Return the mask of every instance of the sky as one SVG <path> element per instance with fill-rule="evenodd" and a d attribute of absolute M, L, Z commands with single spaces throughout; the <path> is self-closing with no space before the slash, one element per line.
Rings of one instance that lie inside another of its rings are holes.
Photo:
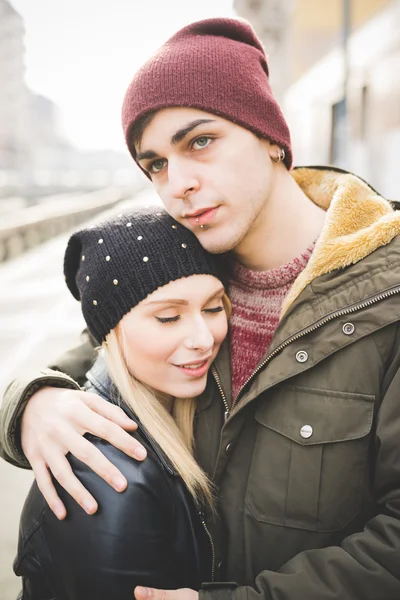
<path fill-rule="evenodd" d="M 31 90 L 48 97 L 58 105 L 61 110 L 63 129 L 68 139 L 80 149 L 103 149 L 124 150 L 120 121 L 120 112 L 123 95 L 134 73 L 161 44 L 178 29 L 188 23 L 199 19 L 218 16 L 235 16 L 232 6 L 234 0 L 8 0 L 23 18 L 25 26 L 26 66 L 26 81 Z"/>

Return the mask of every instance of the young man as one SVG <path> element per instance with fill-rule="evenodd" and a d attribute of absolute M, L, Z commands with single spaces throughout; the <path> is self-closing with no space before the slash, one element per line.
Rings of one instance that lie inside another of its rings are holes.
<path fill-rule="evenodd" d="M 195 455 L 218 489 L 220 519 L 208 518 L 215 548 L 215 583 L 206 584 L 199 595 L 210 600 L 230 599 L 301 600 L 394 600 L 400 597 L 400 237 L 400 214 L 361 179 L 337 169 L 303 168 L 290 172 L 292 160 L 289 131 L 269 87 L 265 53 L 251 28 L 243 21 L 214 19 L 189 25 L 173 36 L 135 76 L 124 101 L 123 122 L 128 149 L 141 168 L 147 173 L 171 216 L 194 231 L 205 248 L 214 253 L 231 252 L 229 292 L 233 308 L 229 343 L 219 353 L 206 391 L 198 400 Z M 140 459 L 126 429 L 133 426 L 114 408 L 78 388 L 93 357 L 93 344 L 89 340 L 31 381 L 18 380 L 11 385 L 3 402 L 2 453 L 13 464 L 32 468 L 50 505 L 61 518 L 65 515 L 51 482 L 48 469 L 90 514 L 96 511 L 96 502 L 73 476 L 65 455 L 70 451 L 121 492 L 127 482 L 82 436 L 88 430 Z M 137 599 L 190 600 L 198 595 L 190 590 L 171 591 L 136 589 Z"/>

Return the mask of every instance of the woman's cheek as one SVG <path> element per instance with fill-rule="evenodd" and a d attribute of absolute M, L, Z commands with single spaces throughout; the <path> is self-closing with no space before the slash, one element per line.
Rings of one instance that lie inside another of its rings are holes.
<path fill-rule="evenodd" d="M 215 336 L 214 335 L 217 344 L 221 344 L 225 338 L 228 332 L 228 322 L 226 318 L 227 317 L 223 318 L 221 316 L 221 321 Z"/>
<path fill-rule="evenodd" d="M 157 323 L 158 326 L 154 327 L 145 328 L 142 335 L 142 340 L 141 349 L 142 353 L 157 360 L 166 360 L 176 349 L 177 344 L 174 333 L 172 330 L 171 324 L 161 324 Z"/>

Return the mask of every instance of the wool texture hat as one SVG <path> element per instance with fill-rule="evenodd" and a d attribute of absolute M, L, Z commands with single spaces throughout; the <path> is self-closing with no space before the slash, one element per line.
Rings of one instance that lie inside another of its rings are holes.
<path fill-rule="evenodd" d="M 186 107 L 197 108 L 223 117 L 282 147 L 285 151 L 284 163 L 289 170 L 292 164 L 292 153 L 289 129 L 279 106 L 272 93 L 269 82 L 269 73 L 266 56 L 262 45 L 249 23 L 237 19 L 213 18 L 192 23 L 177 32 L 137 72 L 125 95 L 122 111 L 122 122 L 125 138 L 130 152 L 134 159 L 136 154 L 132 139 L 135 124 L 149 112 L 168 107 Z"/>
<path fill-rule="evenodd" d="M 171 281 L 197 274 L 209 274 L 221 279 L 220 275 L 219 258 L 205 251 L 193 233 L 178 223 L 163 210 L 157 207 L 141 209 L 77 232 L 72 235 L 68 243 L 64 259 L 64 272 L 67 285 L 73 296 L 81 301 L 83 314 L 89 330 L 98 342 L 104 341 L 106 336 L 131 309 L 153 292 Z"/>

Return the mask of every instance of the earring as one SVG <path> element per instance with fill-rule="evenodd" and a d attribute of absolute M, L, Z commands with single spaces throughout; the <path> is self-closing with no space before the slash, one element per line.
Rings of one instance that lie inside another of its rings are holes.
<path fill-rule="evenodd" d="M 276 156 L 272 156 L 271 159 L 273 162 L 278 163 L 283 161 L 285 157 L 285 152 L 284 148 L 280 148 L 279 150 L 278 148 L 277 154 Z"/>

